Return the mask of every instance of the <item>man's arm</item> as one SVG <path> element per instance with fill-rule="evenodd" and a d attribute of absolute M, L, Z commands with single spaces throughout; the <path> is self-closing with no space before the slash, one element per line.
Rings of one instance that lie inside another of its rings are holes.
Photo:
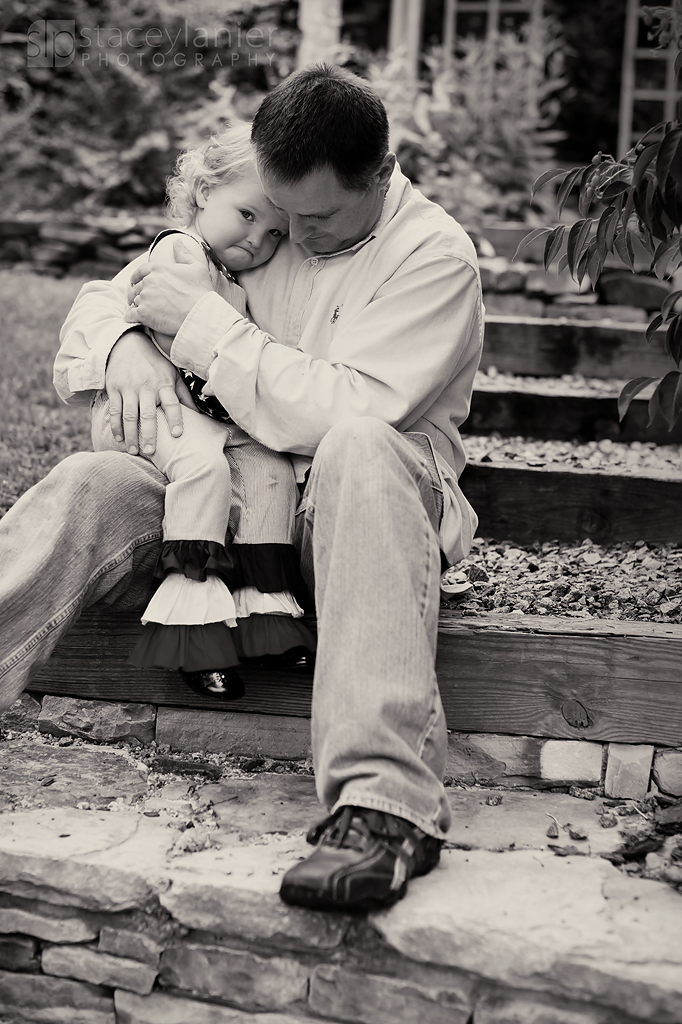
<path fill-rule="evenodd" d="M 481 301 L 476 271 L 465 261 L 453 256 L 420 257 L 417 253 L 376 294 L 372 301 L 356 316 L 348 319 L 335 336 L 326 359 L 315 359 L 303 352 L 274 343 L 273 338 L 240 316 L 216 295 L 206 295 L 195 304 L 175 337 L 172 360 L 206 378 L 222 404 L 250 435 L 273 449 L 312 455 L 326 432 L 342 419 L 372 415 L 405 430 L 429 408 L 448 382 L 471 360 L 479 357 L 481 341 Z"/>
<path fill-rule="evenodd" d="M 147 262 L 144 254 L 128 266 L 111 281 L 95 281 L 84 284 L 69 313 L 60 333 L 60 347 L 54 364 L 54 385 L 62 400 L 68 403 L 89 403 L 94 393 L 105 387 L 109 395 L 112 431 L 117 438 L 125 438 L 129 453 L 137 454 L 138 423 L 143 449 L 147 454 L 154 451 L 156 440 L 156 406 L 162 405 L 172 432 L 177 436 L 182 433 L 181 403 L 195 409 L 191 396 L 175 368 L 156 349 L 146 334 L 124 318 L 127 286 L 133 269 Z"/>

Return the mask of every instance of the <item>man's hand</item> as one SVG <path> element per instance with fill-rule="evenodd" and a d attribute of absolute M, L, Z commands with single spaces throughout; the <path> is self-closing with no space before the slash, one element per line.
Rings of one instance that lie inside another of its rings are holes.
<path fill-rule="evenodd" d="M 173 337 L 177 333 L 190 310 L 202 296 L 213 291 L 209 271 L 203 254 L 193 254 L 179 237 L 174 243 L 175 264 L 171 265 L 149 262 L 140 266 L 134 271 L 127 293 L 128 308 L 125 315 L 126 321 L 142 323 L 156 331 Z"/>
<path fill-rule="evenodd" d="M 138 454 L 138 437 L 144 454 L 152 454 L 156 446 L 156 409 L 159 404 L 163 408 L 172 436 L 180 436 L 183 430 L 181 405 L 196 409 L 190 393 L 175 367 L 155 347 L 149 338 L 141 331 L 129 331 L 116 342 L 109 356 L 105 376 L 105 385 L 109 400 L 112 433 L 117 441 L 124 440 L 129 454 Z"/>

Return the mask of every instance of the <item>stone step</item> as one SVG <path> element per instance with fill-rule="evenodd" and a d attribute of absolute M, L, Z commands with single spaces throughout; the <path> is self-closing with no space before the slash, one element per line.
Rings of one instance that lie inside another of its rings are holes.
<path fill-rule="evenodd" d="M 544 440 L 572 440 L 587 441 L 607 439 L 620 442 L 647 441 L 662 444 L 682 443 L 682 419 L 671 429 L 660 412 L 649 427 L 648 401 L 637 398 L 633 400 L 623 422 L 619 421 L 616 397 L 601 397 L 591 394 L 548 392 L 540 387 L 536 392 L 524 385 L 524 389 L 488 390 L 473 390 L 470 415 L 460 429 L 463 434 L 485 435 L 496 432 L 504 436 L 521 436 Z"/>
<path fill-rule="evenodd" d="M 664 348 L 665 331 L 659 330 L 649 345 L 646 341 L 645 324 L 617 324 L 611 321 L 591 322 L 578 320 L 487 315 L 485 326 L 485 340 L 480 369 L 488 370 L 492 365 L 500 372 L 533 376 L 560 376 L 564 374 L 581 374 L 586 377 L 609 378 L 633 378 L 639 376 L 662 376 L 676 367 Z"/>
<path fill-rule="evenodd" d="M 463 618 L 453 611 L 441 613 L 436 669 L 448 725 L 459 732 L 496 733 L 616 742 L 679 745 L 682 734 L 682 625 L 499 614 Z M 92 609 L 83 614 L 60 642 L 49 661 L 37 669 L 30 684 L 32 692 L 97 700 L 130 702 L 168 708 L 189 708 L 235 714 L 282 716 L 288 725 L 284 742 L 299 743 L 294 720 L 310 716 L 312 678 L 292 673 L 240 668 L 246 683 L 246 697 L 230 704 L 198 696 L 182 682 L 176 672 L 137 669 L 128 664 L 128 655 L 142 631 L 138 612 Z"/>
<path fill-rule="evenodd" d="M 479 516 L 478 534 L 483 537 L 526 543 L 551 540 L 570 541 L 588 539 L 605 544 L 642 540 L 665 543 L 679 543 L 682 539 L 682 520 L 678 514 L 682 497 L 682 476 L 670 473 L 619 473 L 614 469 L 604 472 L 553 464 L 538 467 L 526 465 L 519 459 L 511 465 L 488 463 L 468 463 L 459 479 L 462 489 Z"/>
<path fill-rule="evenodd" d="M 411 880 L 406 897 L 388 911 L 353 917 L 287 907 L 277 896 L 283 872 L 310 852 L 304 831 L 321 816 L 312 777 L 243 775 L 185 787 L 189 809 L 178 815 L 174 797 L 179 781 L 159 790 L 151 773 L 142 799 L 120 800 L 108 812 L 55 804 L 45 808 L 33 797 L 3 814 L 0 835 L 0 925 L 9 966 L 0 968 L 0 1014 L 53 1023 L 70 1020 L 91 1024 L 320 1024 L 520 1024 L 541 1020 L 561 1024 L 675 1024 L 682 1019 L 682 894 L 673 890 L 680 835 L 661 836 L 659 856 L 617 867 L 609 859 L 643 826 L 656 833 L 656 812 L 624 800 L 618 817 L 600 796 L 590 802 L 559 793 L 512 793 L 472 788 L 447 790 L 453 818 L 439 866 L 424 878 Z M 22 740 L 8 744 L 16 766 L 28 753 L 33 760 L 25 769 L 27 784 L 47 768 L 35 761 L 41 745 Z M 100 747 L 83 746 L 96 790 Z M 122 778 L 135 767 L 132 757 L 118 750 Z M 553 819 L 560 838 L 546 836 Z"/>

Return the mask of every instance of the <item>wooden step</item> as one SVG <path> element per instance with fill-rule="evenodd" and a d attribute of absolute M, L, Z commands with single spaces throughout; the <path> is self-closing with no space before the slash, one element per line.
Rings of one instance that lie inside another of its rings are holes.
<path fill-rule="evenodd" d="M 633 401 L 623 421 L 619 423 L 616 397 L 601 397 L 586 393 L 549 393 L 545 391 L 509 390 L 474 390 L 470 414 L 461 428 L 463 434 L 487 435 L 496 432 L 504 436 L 521 436 L 544 440 L 575 440 L 583 442 L 608 438 L 618 442 L 649 441 L 658 444 L 673 444 L 682 442 L 682 419 L 671 430 L 660 412 L 648 427 L 648 401 L 637 399 Z"/>
<path fill-rule="evenodd" d="M 572 374 L 601 378 L 628 378 L 640 376 L 663 376 L 676 366 L 664 350 L 665 331 L 657 331 L 650 345 L 645 338 L 646 325 L 616 324 L 612 322 L 584 321 L 564 319 L 528 318 L 490 315 L 486 317 L 481 370 L 494 366 L 500 371 L 521 376 L 558 376 Z"/>
<path fill-rule="evenodd" d="M 449 729 L 465 732 L 484 732 L 676 746 L 682 744 L 682 625 L 495 614 L 463 618 L 445 611 L 440 619 L 437 672 Z M 37 671 L 28 689 L 34 692 L 99 700 L 149 703 L 162 706 L 309 717 L 313 680 L 291 674 L 240 669 L 248 686 L 245 699 L 227 704 L 194 695 L 174 672 L 135 669 L 127 663 L 128 654 L 141 632 L 138 613 L 93 608 L 82 615 L 58 645 L 51 659 Z"/>
<path fill-rule="evenodd" d="M 591 470 L 575 468 L 530 467 L 522 463 L 514 465 L 469 463 L 460 477 L 462 489 L 479 516 L 478 534 L 483 537 L 527 543 L 548 540 L 573 541 L 588 538 L 602 544 L 642 540 L 663 543 L 682 543 L 682 479 L 678 476 L 597 473 Z"/>

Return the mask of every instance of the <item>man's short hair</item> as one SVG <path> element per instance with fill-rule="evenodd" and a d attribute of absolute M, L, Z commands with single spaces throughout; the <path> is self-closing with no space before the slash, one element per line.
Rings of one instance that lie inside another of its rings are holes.
<path fill-rule="evenodd" d="M 295 184 L 316 170 L 329 167 L 346 189 L 366 192 L 388 151 L 389 127 L 386 111 L 380 99 L 363 79 L 336 65 L 320 63 L 310 65 L 293 74 L 265 97 L 253 120 L 252 137 L 260 165 L 266 173 L 287 185 Z"/>

